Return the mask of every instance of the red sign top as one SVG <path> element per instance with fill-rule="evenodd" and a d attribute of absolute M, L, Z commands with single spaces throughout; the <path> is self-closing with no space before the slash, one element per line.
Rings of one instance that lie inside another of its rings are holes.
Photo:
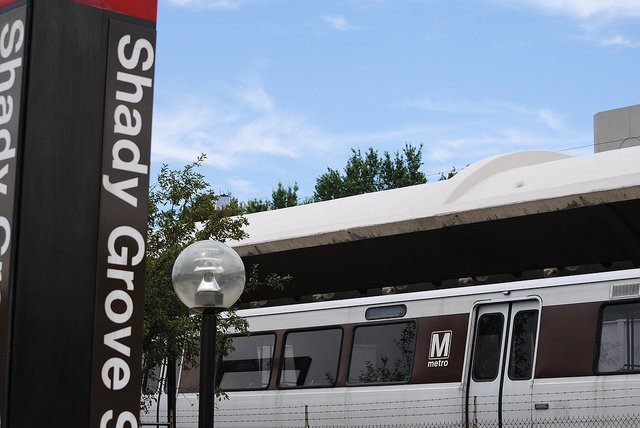
<path fill-rule="evenodd" d="M 11 4 L 18 0 L 0 0 L 0 7 L 2 7 Z"/>
<path fill-rule="evenodd" d="M 132 16 L 154 22 L 156 22 L 157 14 L 157 0 L 74 0 L 75 2 L 82 3 L 92 6 Z M 15 0 L 0 0 L 0 4 L 3 2 L 10 2 Z"/>

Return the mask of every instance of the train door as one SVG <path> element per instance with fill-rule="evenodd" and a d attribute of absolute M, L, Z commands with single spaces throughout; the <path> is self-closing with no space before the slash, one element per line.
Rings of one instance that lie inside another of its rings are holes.
<path fill-rule="evenodd" d="M 468 378 L 467 397 L 467 428 L 521 426 L 532 418 L 531 390 L 537 337 L 540 304 L 538 300 L 528 300 L 488 304 L 477 306 L 472 345 L 471 362 Z"/>

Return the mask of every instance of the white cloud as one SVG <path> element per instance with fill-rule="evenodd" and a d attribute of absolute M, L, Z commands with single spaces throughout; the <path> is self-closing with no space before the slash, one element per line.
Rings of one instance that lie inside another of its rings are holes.
<path fill-rule="evenodd" d="M 435 133 L 444 132 L 443 128 L 439 126 L 426 124 L 428 125 L 401 125 L 396 128 L 356 133 L 351 133 L 333 136 L 331 140 L 336 146 L 349 148 L 351 147 L 372 145 L 393 142 L 400 144 L 407 142 L 414 141 L 424 135 L 430 135 Z"/>
<path fill-rule="evenodd" d="M 640 47 L 640 42 L 635 41 L 630 39 L 625 36 L 621 35 L 614 35 L 616 36 L 607 37 L 597 40 L 600 45 L 605 46 L 614 46 L 626 48 L 636 48 Z"/>
<path fill-rule="evenodd" d="M 640 17 L 640 2 L 637 0 L 511 0 L 506 4 L 516 4 L 518 3 L 533 7 L 552 13 L 559 14 L 579 19 L 615 20 Z"/>
<path fill-rule="evenodd" d="M 317 176 L 326 165 L 324 160 L 330 152 L 331 140 L 304 116 L 279 108 L 275 100 L 262 86 L 254 82 L 231 89 L 219 89 L 214 97 L 207 97 L 205 93 L 163 102 L 154 106 L 152 149 L 152 159 L 154 163 L 166 163 L 175 168 L 193 162 L 200 153 L 207 154 L 203 169 L 210 184 L 227 186 L 220 191 L 229 192 L 242 200 L 267 194 L 278 179 L 286 181 L 299 179 L 292 170 L 304 165 L 312 169 L 317 166 Z"/>
<path fill-rule="evenodd" d="M 154 108 L 153 139 L 152 149 L 154 157 L 162 161 L 192 161 L 200 153 L 207 153 L 206 164 L 225 170 L 238 167 L 246 167 L 258 157 L 267 162 L 273 158 L 295 159 L 309 153 L 323 151 L 326 146 L 326 139 L 318 129 L 301 115 L 277 109 L 276 104 L 270 95 L 260 86 L 253 85 L 239 88 L 230 94 L 231 99 L 207 99 L 201 96 L 194 96 L 171 105 L 169 109 L 160 104 Z"/>
<path fill-rule="evenodd" d="M 564 120 L 564 116 L 553 111 L 548 109 L 540 109 L 538 112 L 538 116 L 547 127 L 553 130 L 558 130 L 562 129 Z"/>
<path fill-rule="evenodd" d="M 428 153 L 425 154 L 427 159 L 440 163 L 450 162 L 449 161 L 454 158 L 454 152 L 450 149 L 446 147 L 440 146 L 441 147 L 428 148 Z"/>
<path fill-rule="evenodd" d="M 255 191 L 255 186 L 253 181 L 244 179 L 233 178 L 228 180 L 227 179 L 228 184 L 234 188 L 237 192 L 245 194 L 249 194 Z"/>
<path fill-rule="evenodd" d="M 565 151 L 571 155 L 592 152 L 592 136 L 590 132 L 581 132 L 569 129 L 564 124 L 563 115 L 543 109 L 526 108 L 530 114 L 523 116 L 513 111 L 493 116 L 484 113 L 480 116 L 473 114 L 463 117 L 453 115 L 437 124 L 404 125 L 392 128 L 366 132 L 329 136 L 333 147 L 331 156 L 324 159 L 324 165 L 339 169 L 343 167 L 352 147 L 364 149 L 372 147 L 380 152 L 385 151 L 393 152 L 401 150 L 406 141 L 415 146 L 423 144 L 423 170 L 432 180 L 449 171 L 454 167 L 460 169 L 481 159 L 498 154 L 524 150 L 542 150 Z M 468 107 L 474 103 L 465 103 Z M 452 109 L 454 104 L 448 104 Z"/>
<path fill-rule="evenodd" d="M 280 157 L 297 158 L 303 155 L 306 150 L 319 148 L 322 144 L 322 138 L 319 132 L 303 118 L 287 113 L 278 113 L 254 118 L 237 128 L 231 143 L 236 153 L 261 153 Z"/>
<path fill-rule="evenodd" d="M 531 110 L 512 102 L 495 100 L 487 101 L 451 100 L 441 101 L 443 100 L 434 100 L 430 98 L 420 98 L 422 99 L 411 100 L 406 103 L 409 107 L 413 107 L 430 111 L 447 113 L 464 114 L 485 114 L 510 113 L 522 113 L 526 112 L 531 113 Z"/>
<path fill-rule="evenodd" d="M 504 101 L 453 101 L 441 102 L 428 99 L 419 100 L 408 104 L 424 109 L 448 112 L 443 118 L 426 122 L 416 118 L 388 128 L 368 128 L 361 132 L 331 133 L 319 128 L 305 116 L 281 108 L 271 94 L 255 79 L 249 82 L 245 80 L 239 87 L 217 91 L 217 96 L 207 98 L 206 94 L 166 101 L 174 104 L 157 104 L 154 108 L 152 155 L 155 162 L 192 163 L 200 153 L 207 153 L 205 164 L 217 177 L 209 182 L 230 186 L 224 189 L 244 200 L 266 194 L 278 179 L 298 181 L 309 195 L 312 191 L 312 179 L 325 171 L 326 167 L 342 168 L 352 148 L 366 149 L 372 147 L 377 150 L 393 152 L 401 150 L 405 142 L 417 145 L 423 143 L 424 172 L 436 176 L 455 167 L 459 169 L 487 156 L 519 150 L 539 149 L 559 150 L 591 144 L 591 132 L 579 133 L 566 128 L 563 115 L 548 108 L 534 108 Z"/>
<path fill-rule="evenodd" d="M 523 6 L 540 10 L 546 13 L 567 17 L 576 21 L 583 34 L 578 38 L 603 47 L 634 48 L 640 47 L 640 42 L 631 39 L 623 34 L 611 34 L 613 30 L 617 33 L 621 30 L 620 22 L 640 19 L 640 0 L 509 0 L 492 0 L 508 7 Z"/>
<path fill-rule="evenodd" d="M 551 130 L 560 130 L 564 125 L 564 115 L 556 112 L 548 108 L 534 108 L 507 101 L 479 101 L 481 102 L 463 100 L 449 101 L 435 101 L 429 98 L 423 98 L 407 102 L 408 106 L 429 111 L 470 116 L 484 115 L 482 116 L 506 116 L 514 119 L 518 118 L 521 120 L 538 120 Z"/>
<path fill-rule="evenodd" d="M 273 98 L 267 93 L 265 89 L 258 85 L 252 85 L 242 89 L 238 92 L 238 96 L 250 107 L 256 110 L 267 112 L 273 111 L 275 107 Z"/>
<path fill-rule="evenodd" d="M 495 112 L 497 107 L 493 103 L 489 103 L 461 101 L 435 101 L 429 98 L 421 98 L 423 99 L 412 100 L 406 103 L 408 106 L 422 109 L 430 111 L 450 113 L 488 113 Z"/>
<path fill-rule="evenodd" d="M 476 129 L 471 131 L 464 129 L 457 130 L 459 136 L 451 137 L 456 131 L 446 135 L 433 136 L 429 143 L 425 148 L 425 168 L 430 175 L 437 175 L 450 170 L 453 166 L 458 170 L 481 159 L 498 154 L 524 150 L 546 150 L 563 151 L 572 148 L 567 154 L 583 154 L 592 152 L 591 137 L 590 133 L 573 132 L 549 133 L 533 128 L 520 128 L 509 127 L 501 128 L 480 130 Z"/>
<path fill-rule="evenodd" d="M 340 31 L 350 31 L 359 29 L 359 27 L 355 26 L 348 22 L 348 21 L 344 16 L 340 15 L 326 15 L 321 18 L 334 29 Z"/>
<path fill-rule="evenodd" d="M 608 31 L 596 25 L 595 26 L 583 25 L 584 35 L 579 38 L 602 47 L 610 47 L 622 49 L 633 49 L 640 48 L 640 42 L 621 34 L 606 34 Z"/>
<path fill-rule="evenodd" d="M 432 177 L 436 177 L 454 167 L 459 169 L 486 157 L 502 153 L 524 150 L 542 150 L 565 151 L 570 154 L 580 154 L 592 151 L 592 135 L 590 131 L 576 131 L 567 124 L 566 115 L 547 107 L 537 107 L 501 100 L 436 100 L 432 98 L 423 98 L 405 103 L 410 107 L 435 113 L 445 113 L 430 120 L 437 120 L 441 125 L 411 141 L 415 143 L 424 142 L 425 172 Z"/>

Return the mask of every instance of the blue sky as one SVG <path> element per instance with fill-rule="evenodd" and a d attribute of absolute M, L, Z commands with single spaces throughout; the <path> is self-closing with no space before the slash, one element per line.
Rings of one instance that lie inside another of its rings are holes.
<path fill-rule="evenodd" d="M 397 152 L 407 143 L 423 146 L 423 171 L 436 181 L 439 172 L 462 167 L 493 154 L 524 150 L 555 150 L 577 155 L 592 153 L 594 113 L 640 103 L 640 0 L 208 0 L 159 0 L 152 152 L 152 183 L 162 162 L 178 169 L 204 152 L 209 156 L 203 171 L 215 191 L 232 194 L 242 200 L 269 197 L 279 180 L 286 185 L 299 183 L 301 197 L 312 196 L 316 178 L 328 168 L 343 168 L 352 148 Z"/>

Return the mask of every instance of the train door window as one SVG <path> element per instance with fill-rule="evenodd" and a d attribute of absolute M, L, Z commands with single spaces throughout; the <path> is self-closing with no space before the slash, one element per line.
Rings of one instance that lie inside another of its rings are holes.
<path fill-rule="evenodd" d="M 286 335 L 282 370 L 279 384 L 279 388 L 312 387 L 329 387 L 334 385 L 336 380 L 342 339 L 342 329 L 337 328 L 330 329 L 290 332 Z"/>
<path fill-rule="evenodd" d="M 601 328 L 597 369 L 598 373 L 624 373 L 640 371 L 640 303 L 630 303 L 604 306 L 602 313 Z"/>
<path fill-rule="evenodd" d="M 538 321 L 538 310 L 526 310 L 517 312 L 513 319 L 513 327 L 509 362 L 508 375 L 511 380 L 526 380 L 531 379 L 532 373 Z"/>
<path fill-rule="evenodd" d="M 480 316 L 476 332 L 473 371 L 473 379 L 476 381 L 492 381 L 497 377 L 501 353 L 501 347 L 504 321 L 504 317 L 502 313 L 487 313 Z"/>
<path fill-rule="evenodd" d="M 415 323 L 411 322 L 378 325 L 362 326 L 355 328 L 350 364 L 348 380 L 350 384 L 392 383 L 405 382 L 409 381 L 414 354 L 416 329 Z"/>
<path fill-rule="evenodd" d="M 227 356 L 222 358 L 219 365 L 219 385 L 222 389 L 230 391 L 235 390 L 240 390 L 263 389 L 267 388 L 269 383 L 274 351 L 275 338 L 275 334 L 261 334 L 263 335 L 241 336 L 232 337 L 234 351 Z"/>

